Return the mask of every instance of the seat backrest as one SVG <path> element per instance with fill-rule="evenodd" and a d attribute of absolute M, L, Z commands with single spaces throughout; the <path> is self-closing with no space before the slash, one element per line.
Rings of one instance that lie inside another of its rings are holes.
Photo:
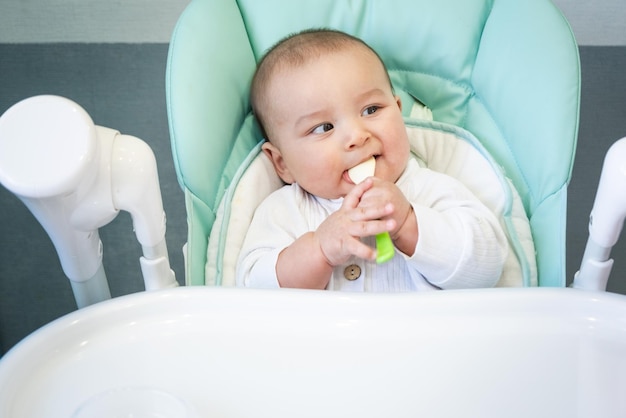
<path fill-rule="evenodd" d="M 225 190 L 249 152 L 262 138 L 251 116 L 248 91 L 256 63 L 267 49 L 284 36 L 308 28 L 328 27 L 344 31 L 361 38 L 373 47 L 387 64 L 395 90 L 404 100 L 417 100 L 432 110 L 434 120 L 459 126 L 473 133 L 501 166 L 520 194 L 530 222 L 537 255 L 538 278 L 540 286 L 563 286 L 565 282 L 565 239 L 567 188 L 570 179 L 577 138 L 580 91 L 580 74 L 578 50 L 569 26 L 559 10 L 548 0 L 359 0 L 348 1 L 324 0 L 192 0 L 180 18 L 171 40 L 167 69 L 166 92 L 173 154 L 179 182 L 185 193 L 189 229 L 186 256 L 186 280 L 188 284 L 203 284 L 209 233 Z"/>

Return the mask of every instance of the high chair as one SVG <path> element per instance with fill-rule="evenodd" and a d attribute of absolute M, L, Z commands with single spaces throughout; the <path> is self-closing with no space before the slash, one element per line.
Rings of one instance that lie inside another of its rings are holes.
<path fill-rule="evenodd" d="M 146 393 L 170 394 L 191 416 L 358 417 L 470 416 L 481 417 L 623 417 L 626 413 L 623 390 L 626 385 L 626 298 L 622 295 L 565 288 L 495 289 L 449 292 L 414 292 L 399 294 L 354 294 L 289 290 L 275 292 L 195 286 L 128 295 L 69 314 L 34 334 L 0 360 L 0 417 L 70 416 L 94 405 L 106 410 L 121 392 L 121 405 L 130 411 L 128 393 L 143 400 Z M 167 70 L 167 100 L 174 158 L 188 209 L 187 284 L 228 286 L 236 246 L 258 199 L 281 185 L 258 150 L 262 138 L 250 114 L 248 87 L 257 60 L 268 47 L 287 34 L 307 27 L 329 26 L 360 36 L 377 50 L 388 65 L 397 95 L 401 96 L 413 152 L 418 162 L 460 177 L 501 218 L 515 256 L 513 267 L 521 267 L 524 285 L 564 286 L 566 192 L 576 143 L 580 79 L 577 48 L 566 21 L 548 0 L 417 0 L 363 1 L 191 0 L 173 35 Z M 608 206 L 591 211 L 608 222 L 593 222 L 591 250 L 611 246 L 626 215 L 626 193 L 621 166 L 626 150 L 626 138 L 607 153 L 596 202 L 614 199 Z M 153 412 L 156 398 L 141 405 Z"/>
<path fill-rule="evenodd" d="M 324 27 L 342 30 L 363 39 L 379 53 L 389 70 L 396 93 L 401 96 L 407 123 L 425 130 L 464 138 L 508 181 L 513 195 L 519 194 L 523 215 L 527 217 L 535 250 L 525 248 L 526 255 L 536 250 L 536 285 L 561 287 L 565 285 L 565 237 L 567 190 L 573 163 L 578 127 L 580 80 L 578 49 L 569 26 L 559 10 L 548 0 L 449 0 L 434 2 L 424 0 L 358 1 L 318 0 L 314 1 L 192 0 L 177 24 L 171 40 L 166 75 L 167 106 L 173 154 L 178 178 L 185 195 L 189 229 L 186 250 L 186 284 L 230 284 L 223 281 L 221 263 L 233 262 L 224 251 L 233 229 L 215 228 L 215 221 L 228 216 L 232 208 L 225 206 L 235 193 L 234 186 L 254 162 L 262 138 L 251 114 L 248 91 L 255 66 L 266 50 L 284 36 L 304 29 Z M 259 179 L 251 188 L 277 188 L 276 178 Z M 504 202 L 503 214 L 515 212 L 515 204 Z M 209 241 L 219 233 L 221 242 L 212 251 Z M 535 284 L 525 272 L 524 285 Z M 424 121 L 423 114 L 432 114 L 432 121 Z"/>

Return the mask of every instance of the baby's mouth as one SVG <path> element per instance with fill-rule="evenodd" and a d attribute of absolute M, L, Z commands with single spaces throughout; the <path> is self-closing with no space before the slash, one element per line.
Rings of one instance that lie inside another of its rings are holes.
<path fill-rule="evenodd" d="M 375 156 L 371 156 L 371 157 L 363 161 L 345 172 L 350 180 L 355 184 L 360 183 L 368 177 L 375 175 L 376 161 Z"/>
<path fill-rule="evenodd" d="M 348 170 L 345 170 L 342 176 L 344 181 L 351 184 L 355 184 L 353 180 L 351 179 L 349 175 Z"/>

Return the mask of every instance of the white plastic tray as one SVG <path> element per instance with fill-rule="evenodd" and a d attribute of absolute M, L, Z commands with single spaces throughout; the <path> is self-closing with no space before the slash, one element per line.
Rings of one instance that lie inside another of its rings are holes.
<path fill-rule="evenodd" d="M 626 296 L 564 289 L 518 289 L 396 294 L 353 294 L 310 291 L 272 291 L 194 287 L 143 293 L 117 298 L 70 314 L 33 333 L 0 360 L 0 418 L 69 417 L 83 401 L 101 392 L 121 387 L 151 387 L 168 392 L 193 405 L 200 417 L 391 417 L 626 417 Z"/>

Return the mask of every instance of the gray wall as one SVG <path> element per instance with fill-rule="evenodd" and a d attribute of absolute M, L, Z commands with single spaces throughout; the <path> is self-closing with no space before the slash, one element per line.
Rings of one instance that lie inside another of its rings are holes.
<path fill-rule="evenodd" d="M 96 123 L 144 139 L 154 150 L 157 160 L 165 209 L 168 216 L 168 242 L 172 266 L 181 281 L 183 276 L 182 246 L 187 235 L 183 197 L 176 181 L 170 149 L 165 106 L 164 80 L 168 41 L 176 19 L 188 1 L 176 0 L 132 0 L 107 2 L 92 0 L 16 0 L 0 2 L 0 114 L 18 100 L 38 94 L 57 94 L 75 100 L 88 111 Z M 580 44 L 583 83 L 578 151 L 569 196 L 567 267 L 569 278 L 576 272 L 587 236 L 587 218 L 592 204 L 604 154 L 612 142 L 626 134 L 626 33 L 620 26 L 626 19 L 626 9 L 619 0 L 584 2 L 577 0 L 557 0 L 568 19 Z M 71 290 L 48 237 L 19 200 L 0 186 L 0 355 L 35 329 L 75 308 Z M 114 296 L 142 290 L 142 280 L 138 262 L 141 252 L 133 234 L 129 216 L 122 212 L 114 222 L 100 230 L 104 246 L 104 261 Z M 626 244 L 621 242 L 614 250 L 616 262 L 609 290 L 626 294 L 626 260 L 622 260 Z"/>
<path fill-rule="evenodd" d="M 0 6 L 0 43 L 33 43 L 68 42 L 91 43 L 165 43 L 169 41 L 170 34 L 177 17 L 189 1 L 185 0 L 122 0 L 113 1 L 91 0 L 3 0 Z M 580 45 L 607 46 L 626 45 L 626 31 L 623 26 L 626 21 L 626 9 L 622 0 L 595 0 L 591 1 L 571 0 L 553 0 L 570 22 Z"/>
<path fill-rule="evenodd" d="M 624 22 L 626 22 L 626 9 L 623 0 L 595 0 L 591 1 L 573 0 L 552 0 L 559 7 L 570 23 L 579 44 L 585 46 L 622 46 L 626 45 L 626 30 L 624 30 Z"/>
<path fill-rule="evenodd" d="M 95 0 L 3 0 L 0 6 L 0 42 L 7 43 L 168 43 L 177 18 L 190 0 L 115 0 L 111 1 Z"/>

